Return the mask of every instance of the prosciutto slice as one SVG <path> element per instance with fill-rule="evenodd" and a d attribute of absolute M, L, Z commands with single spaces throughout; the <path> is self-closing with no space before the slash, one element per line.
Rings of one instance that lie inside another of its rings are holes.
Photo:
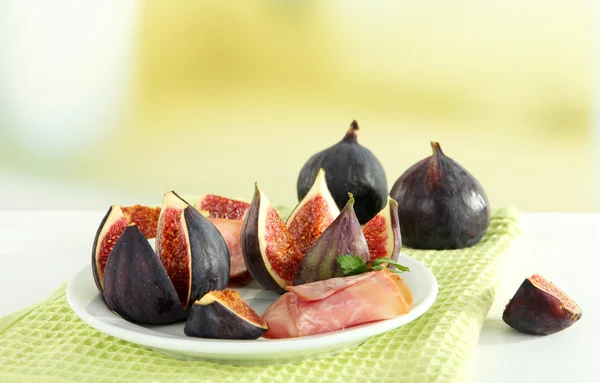
<path fill-rule="evenodd" d="M 288 291 L 279 298 L 264 312 L 263 319 L 269 324 L 269 331 L 263 336 L 267 338 L 288 338 L 319 334 L 339 330 L 358 325 L 391 318 L 408 313 L 412 305 L 412 295 L 400 276 L 388 271 L 374 271 L 356 276 L 342 277 L 295 286 L 287 286 Z"/>

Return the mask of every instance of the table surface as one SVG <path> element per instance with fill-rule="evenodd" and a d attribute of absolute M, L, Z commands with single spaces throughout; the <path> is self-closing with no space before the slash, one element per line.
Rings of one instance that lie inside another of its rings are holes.
<path fill-rule="evenodd" d="M 600 324 L 597 287 L 592 286 L 600 265 L 597 243 L 600 233 L 600 214 L 532 213 L 522 213 L 522 234 L 511 248 L 503 279 L 482 330 L 478 346 L 472 358 L 469 373 L 471 382 L 503 383 L 510 379 L 511 383 L 528 382 L 600 381 L 600 364 L 592 359 L 593 345 L 600 343 L 600 332 L 593 326 Z M 0 317 L 45 298 L 89 262 L 90 249 L 96 229 L 105 212 L 0 212 Z M 543 337 L 520 334 L 509 328 L 501 321 L 502 310 L 524 279 L 534 273 L 539 273 L 552 281 L 578 302 L 583 311 L 582 320 L 563 332 Z"/>

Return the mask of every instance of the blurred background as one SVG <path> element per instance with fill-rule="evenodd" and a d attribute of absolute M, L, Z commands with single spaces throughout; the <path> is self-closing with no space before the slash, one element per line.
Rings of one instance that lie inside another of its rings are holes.
<path fill-rule="evenodd" d="M 296 204 L 296 180 L 303 163 L 313 154 L 339 141 L 354 118 L 360 125 L 359 142 L 373 151 L 386 168 L 389 187 L 413 163 L 430 155 L 429 140 L 440 141 L 445 153 L 462 164 L 483 184 L 494 207 L 513 205 L 524 211 L 600 211 L 600 128 L 593 113 L 598 87 L 593 84 L 594 16 L 590 1 L 443 1 L 439 0 L 378 2 L 362 1 L 125 1 L 79 2 L 67 0 L 39 1 L 0 1 L 0 191 L 0 209 L 103 210 L 113 203 L 160 203 L 164 192 L 173 189 L 186 196 L 208 193 L 251 199 L 255 180 L 274 204 Z"/>

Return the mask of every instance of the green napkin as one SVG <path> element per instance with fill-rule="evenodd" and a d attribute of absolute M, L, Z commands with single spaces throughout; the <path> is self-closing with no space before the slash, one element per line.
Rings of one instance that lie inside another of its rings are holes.
<path fill-rule="evenodd" d="M 46 300 L 21 311 L 0 319 L 0 382 L 7 382 L 206 382 L 240 382 L 269 381 L 286 383 L 297 382 L 449 382 L 463 382 L 467 361 L 475 348 L 484 319 L 492 303 L 507 254 L 506 250 L 518 235 L 520 228 L 517 210 L 510 208 L 494 211 L 488 232 L 479 244 L 469 249 L 446 251 L 422 251 L 404 249 L 405 253 L 425 263 L 435 274 L 439 283 L 439 296 L 433 307 L 419 319 L 398 329 L 372 338 L 360 345 L 353 347 L 333 356 L 287 364 L 258 366 L 237 366 L 221 365 L 200 361 L 183 361 L 169 358 L 141 347 L 98 332 L 78 319 L 66 302 L 64 285 Z"/>

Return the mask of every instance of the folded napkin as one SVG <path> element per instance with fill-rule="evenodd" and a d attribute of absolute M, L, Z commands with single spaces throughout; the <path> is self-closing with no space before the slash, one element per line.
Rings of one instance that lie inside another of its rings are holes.
<path fill-rule="evenodd" d="M 467 249 L 444 251 L 427 251 L 404 249 L 404 253 L 423 262 L 433 271 L 439 282 L 439 296 L 432 308 L 417 320 L 400 328 L 372 338 L 361 344 L 333 356 L 287 364 L 256 366 L 238 366 L 222 365 L 201 361 L 185 361 L 172 359 L 139 346 L 98 332 L 81 321 L 71 310 L 65 298 L 65 285 L 44 301 L 0 319 L 0 382 L 170 382 L 240 382 L 269 381 L 286 383 L 297 382 L 463 382 L 468 360 L 476 346 L 483 321 L 493 302 L 509 247 L 520 231 L 518 212 L 513 208 L 494 210 L 488 232 L 479 244 Z"/>

